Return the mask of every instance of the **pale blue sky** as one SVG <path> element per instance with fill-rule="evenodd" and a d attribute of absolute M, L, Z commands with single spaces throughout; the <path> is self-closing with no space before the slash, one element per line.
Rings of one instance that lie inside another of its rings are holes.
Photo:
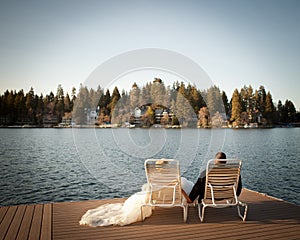
<path fill-rule="evenodd" d="M 23 89 L 26 93 L 32 86 L 37 94 L 56 91 L 58 84 L 62 84 L 65 91 L 70 93 L 73 86 L 79 88 L 80 83 L 84 83 L 91 72 L 103 62 L 119 54 L 132 50 L 144 48 L 159 48 L 172 50 L 192 59 L 202 67 L 220 89 L 225 91 L 230 99 L 235 88 L 241 89 L 245 84 L 257 89 L 262 85 L 271 92 L 275 103 L 279 100 L 291 99 L 300 111 L 300 45 L 300 1 L 283 0 L 279 1 L 272 0 L 184 1 L 99 1 L 62 0 L 60 1 L 0 1 L 0 88 L 1 94 L 7 89 Z M 127 82 L 130 87 L 133 82 Z"/>

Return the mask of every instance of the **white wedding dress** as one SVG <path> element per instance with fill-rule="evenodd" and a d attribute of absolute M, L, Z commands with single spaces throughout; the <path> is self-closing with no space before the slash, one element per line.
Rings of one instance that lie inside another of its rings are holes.
<path fill-rule="evenodd" d="M 121 226 L 133 223 L 141 220 L 141 215 L 140 208 L 142 204 L 146 203 L 148 194 L 148 185 L 144 184 L 141 191 L 134 194 L 127 199 L 124 203 L 120 203 L 106 204 L 102 205 L 97 208 L 89 210 L 83 215 L 80 221 L 80 225 L 96 226 L 100 226 L 119 225 Z M 182 188 L 188 195 L 193 187 L 193 183 L 182 177 L 181 180 Z M 149 206 L 145 206 L 143 209 L 143 217 L 150 217 L 152 213 L 152 208 Z"/>

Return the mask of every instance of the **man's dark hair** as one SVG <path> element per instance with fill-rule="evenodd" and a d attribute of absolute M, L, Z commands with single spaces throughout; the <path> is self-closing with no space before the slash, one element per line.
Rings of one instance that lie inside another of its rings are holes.
<path fill-rule="evenodd" d="M 226 154 L 223 152 L 218 152 L 215 156 L 216 159 L 226 159 Z"/>
<path fill-rule="evenodd" d="M 215 155 L 215 159 L 226 159 L 226 154 L 223 152 L 219 152 Z M 226 161 L 217 161 L 222 164 L 226 164 Z"/>

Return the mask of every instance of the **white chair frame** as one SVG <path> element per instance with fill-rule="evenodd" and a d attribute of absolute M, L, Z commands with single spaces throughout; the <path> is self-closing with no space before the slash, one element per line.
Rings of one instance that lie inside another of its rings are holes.
<path fill-rule="evenodd" d="M 181 190 L 181 179 L 180 174 L 179 161 L 172 159 L 149 159 L 144 162 L 147 181 L 149 188 L 149 196 L 148 200 L 145 204 L 141 205 L 141 219 L 144 220 L 143 213 L 143 206 L 160 207 L 183 207 L 183 219 L 185 223 L 187 221 L 188 209 L 188 205 L 183 196 Z"/>
<path fill-rule="evenodd" d="M 232 159 L 220 160 L 222 161 L 226 161 L 226 163 L 216 163 L 221 159 L 213 159 L 207 162 L 206 175 L 205 192 L 204 197 L 198 205 L 198 209 L 199 217 L 202 223 L 204 220 L 204 216 L 206 207 L 222 208 L 235 206 L 237 207 L 238 215 L 244 222 L 246 219 L 248 207 L 246 203 L 240 202 L 236 193 L 237 188 L 240 174 L 242 161 L 236 159 Z M 240 206 L 244 207 L 244 215 L 241 214 Z"/>

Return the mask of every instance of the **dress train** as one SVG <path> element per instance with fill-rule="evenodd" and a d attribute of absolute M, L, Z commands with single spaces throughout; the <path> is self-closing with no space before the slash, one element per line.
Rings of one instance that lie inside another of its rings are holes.
<path fill-rule="evenodd" d="M 136 222 L 141 221 L 141 216 L 140 207 L 147 202 L 148 198 L 148 185 L 144 184 L 141 191 L 134 194 L 129 197 L 124 203 L 120 203 L 106 204 L 102 205 L 97 208 L 89 210 L 83 215 L 80 221 L 80 225 L 97 226 L 102 226 L 117 225 L 121 226 L 130 224 Z M 182 187 L 187 194 L 189 194 L 193 186 L 193 183 L 182 177 L 181 179 Z M 148 206 L 143 206 L 143 215 L 145 218 L 152 216 L 152 207 Z"/>

